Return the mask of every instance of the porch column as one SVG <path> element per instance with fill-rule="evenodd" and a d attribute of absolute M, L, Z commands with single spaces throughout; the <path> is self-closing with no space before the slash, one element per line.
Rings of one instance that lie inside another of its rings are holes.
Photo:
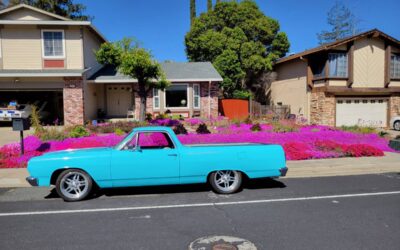
<path fill-rule="evenodd" d="M 64 80 L 63 97 L 64 119 L 64 123 L 66 126 L 75 125 L 84 125 L 84 96 L 83 83 L 83 79 L 79 77 L 65 77 Z"/>

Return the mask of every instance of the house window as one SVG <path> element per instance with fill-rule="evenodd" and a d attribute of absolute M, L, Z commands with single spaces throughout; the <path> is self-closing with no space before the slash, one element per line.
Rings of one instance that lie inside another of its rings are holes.
<path fill-rule="evenodd" d="M 199 84 L 194 84 L 193 87 L 193 107 L 196 108 L 200 108 L 200 88 Z"/>
<path fill-rule="evenodd" d="M 186 84 L 175 84 L 165 89 L 165 103 L 167 108 L 177 108 L 188 107 L 188 85 Z"/>
<path fill-rule="evenodd" d="M 159 89 L 153 88 L 153 106 L 155 109 L 159 109 L 160 107 L 160 102 Z"/>
<path fill-rule="evenodd" d="M 328 57 L 329 63 L 329 76 L 332 77 L 347 77 L 348 75 L 348 61 L 347 54 L 345 53 L 329 53 Z"/>
<path fill-rule="evenodd" d="M 400 55 L 392 54 L 391 56 L 390 73 L 391 78 L 400 79 Z"/>
<path fill-rule="evenodd" d="M 64 32 L 62 31 L 42 31 L 43 47 L 43 56 L 46 58 L 62 58 L 65 56 L 64 51 Z"/>

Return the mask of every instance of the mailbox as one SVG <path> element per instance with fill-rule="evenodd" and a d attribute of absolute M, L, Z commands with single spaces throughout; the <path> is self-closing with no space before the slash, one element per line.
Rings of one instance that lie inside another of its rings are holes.
<path fill-rule="evenodd" d="M 30 122 L 28 118 L 14 118 L 13 117 L 12 122 L 13 131 L 20 131 L 29 130 L 30 128 Z"/>

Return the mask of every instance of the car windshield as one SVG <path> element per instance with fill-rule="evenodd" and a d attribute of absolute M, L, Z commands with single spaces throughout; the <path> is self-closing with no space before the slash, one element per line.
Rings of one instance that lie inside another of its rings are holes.
<path fill-rule="evenodd" d="M 133 133 L 133 131 L 130 133 L 126 134 L 124 138 L 115 146 L 114 145 L 114 149 L 120 149 L 125 145 L 127 141 L 129 136 Z"/>

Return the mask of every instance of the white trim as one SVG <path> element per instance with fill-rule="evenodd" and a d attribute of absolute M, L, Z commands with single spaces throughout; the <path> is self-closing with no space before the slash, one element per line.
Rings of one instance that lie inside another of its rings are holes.
<path fill-rule="evenodd" d="M 3 77 L 78 77 L 82 76 L 83 73 L 73 73 L 65 72 L 67 73 L 58 72 L 56 73 L 0 73 L 0 78 Z"/>
<path fill-rule="evenodd" d="M 57 25 L 82 26 L 80 25 L 90 26 L 91 24 L 91 22 L 87 21 L 59 21 L 39 20 L 0 20 L 0 24 L 5 25 Z"/>
<path fill-rule="evenodd" d="M 194 79 L 168 79 L 166 80 L 174 83 L 178 83 L 197 82 L 220 82 L 223 80 L 221 79 L 213 79 L 215 78 L 207 79 L 198 79 L 192 78 Z M 88 80 L 95 83 L 135 83 L 139 82 L 135 79 L 131 79 L 127 78 L 129 79 L 102 79 Z M 154 80 L 152 80 L 152 82 L 157 82 Z"/>
<path fill-rule="evenodd" d="M 155 88 L 152 89 L 152 95 L 153 93 L 152 97 L 153 105 L 153 109 L 158 110 L 160 109 L 161 103 L 160 94 L 160 90 Z M 155 102 L 155 97 L 159 98 L 158 99 L 158 107 L 156 107 Z M 157 96 L 154 95 L 155 92 L 157 92 Z"/>
<path fill-rule="evenodd" d="M 193 104 L 193 109 L 197 109 L 195 110 L 201 109 L 201 91 L 200 84 L 196 83 L 192 85 L 193 87 L 192 86 L 193 92 L 193 101 L 192 106 Z M 195 87 L 199 88 L 198 89 L 198 95 L 197 95 L 199 99 L 199 101 L 198 106 L 195 106 L 195 96 L 196 98 L 195 91 Z"/>
<path fill-rule="evenodd" d="M 178 208 L 199 207 L 231 206 L 234 205 L 259 204 L 270 203 L 289 202 L 294 201 L 310 201 L 317 200 L 338 199 L 342 198 L 365 197 L 381 196 L 392 195 L 399 195 L 400 191 L 389 191 L 387 192 L 359 193 L 347 194 L 341 194 L 322 196 L 310 196 L 296 197 L 284 198 L 270 199 L 248 200 L 233 201 L 211 202 L 197 203 L 175 204 L 165 204 L 142 206 L 115 207 L 103 208 L 74 209 L 38 211 L 10 212 L 0 213 L 0 217 L 21 216 L 41 215 L 60 214 L 87 213 L 107 212 L 126 211 L 148 210 L 161 209 L 174 209 Z"/>
<path fill-rule="evenodd" d="M 47 59 L 64 59 L 66 58 L 66 54 L 65 37 L 65 31 L 60 29 L 42 29 L 41 32 L 42 50 L 42 58 Z M 63 55 L 61 56 L 47 56 L 45 55 L 44 38 L 44 32 L 61 32 L 62 34 L 63 53 Z"/>
<path fill-rule="evenodd" d="M 67 21 L 72 19 L 70 19 L 56 14 L 37 8 L 26 4 L 19 4 L 2 10 L 0 10 L 0 15 L 7 13 L 23 8 L 29 9 L 36 12 L 49 16 L 53 17 L 58 19 Z"/>
<path fill-rule="evenodd" d="M 167 88 L 165 88 L 164 92 L 163 90 L 164 94 L 164 103 L 163 103 L 165 111 L 166 110 L 168 109 L 173 110 L 186 109 L 190 109 L 190 108 L 189 104 L 191 100 L 190 101 L 189 90 L 189 84 L 187 83 L 173 83 L 169 86 L 178 85 L 186 85 L 187 97 L 187 102 L 185 107 L 167 107 L 166 104 L 166 94 Z"/>

